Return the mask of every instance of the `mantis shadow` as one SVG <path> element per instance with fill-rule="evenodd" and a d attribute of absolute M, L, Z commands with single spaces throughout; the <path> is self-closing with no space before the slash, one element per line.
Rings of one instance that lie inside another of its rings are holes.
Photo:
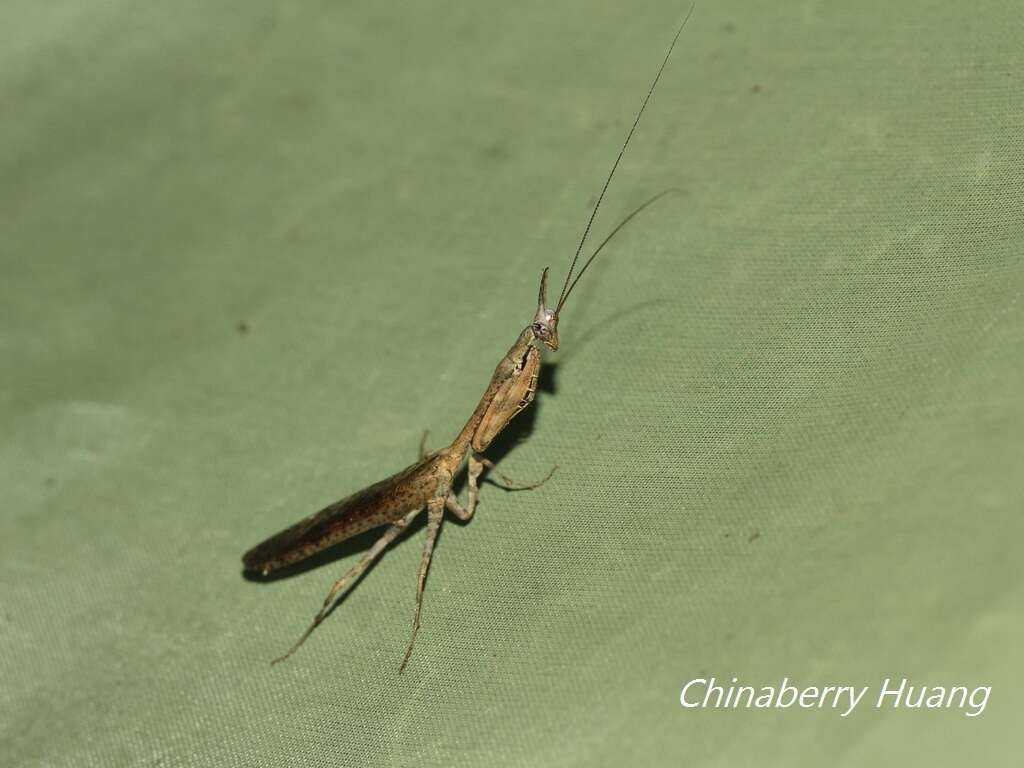
<path fill-rule="evenodd" d="M 598 323 L 590 325 L 589 329 L 575 339 L 570 338 L 565 342 L 566 346 L 570 347 L 570 351 L 563 353 L 559 358 L 564 362 L 569 360 L 596 338 L 605 333 L 614 325 L 621 321 L 655 306 L 664 305 L 675 305 L 677 301 L 669 299 L 660 298 L 646 300 L 632 304 L 610 314 Z"/>

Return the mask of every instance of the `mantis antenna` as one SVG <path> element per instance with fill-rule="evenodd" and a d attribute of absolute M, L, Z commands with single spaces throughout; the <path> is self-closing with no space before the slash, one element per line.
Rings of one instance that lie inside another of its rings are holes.
<path fill-rule="evenodd" d="M 572 280 L 574 270 L 601 204 L 627 147 L 643 114 L 675 46 L 695 7 L 694 2 L 679 27 L 657 72 L 607 177 L 584 231 L 566 277 L 555 311 L 556 315 L 560 311 L 572 289 L 606 242 L 610 239 L 611 235 L 604 241 L 585 263 L 577 276 Z M 656 199 L 659 195 L 640 206 L 613 230 L 612 235 L 637 213 Z"/>

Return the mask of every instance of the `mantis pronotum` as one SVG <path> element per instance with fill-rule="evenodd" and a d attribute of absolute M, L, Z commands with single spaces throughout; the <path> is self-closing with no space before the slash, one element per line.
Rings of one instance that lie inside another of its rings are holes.
<path fill-rule="evenodd" d="M 333 584 L 312 622 L 287 653 L 272 662 L 282 661 L 292 655 L 324 619 L 340 592 L 360 578 L 365 571 L 426 507 L 428 522 L 419 572 L 412 632 L 399 671 L 403 671 L 411 655 L 419 627 L 425 581 L 435 543 L 446 509 L 461 521 L 468 521 L 476 510 L 480 474 L 495 465 L 482 455 L 492 441 L 534 398 L 539 370 L 541 345 L 557 351 L 559 313 L 584 272 L 609 241 L 628 221 L 667 192 L 662 192 L 636 208 L 609 233 L 574 276 L 575 268 L 608 187 L 692 11 L 692 5 L 676 32 L 602 188 L 587 223 L 554 308 L 547 303 L 547 267 L 542 271 L 536 313 L 498 364 L 484 394 L 465 425 L 448 447 L 428 453 L 422 450 L 420 460 L 401 471 L 327 507 L 258 544 L 242 557 L 245 569 L 267 575 L 370 529 L 389 526 L 362 559 Z M 459 502 L 452 485 L 465 465 L 469 487 L 465 507 Z M 531 489 L 543 484 L 516 485 L 503 476 L 507 489 Z"/>

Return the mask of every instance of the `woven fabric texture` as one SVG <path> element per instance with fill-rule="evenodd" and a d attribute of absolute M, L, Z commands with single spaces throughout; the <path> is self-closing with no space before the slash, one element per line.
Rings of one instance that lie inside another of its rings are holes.
<path fill-rule="evenodd" d="M 528 481 L 561 467 L 543 489 L 511 494 L 487 484 L 471 523 L 446 522 L 435 550 L 418 644 L 407 671 L 397 674 L 411 623 L 423 526 L 394 546 L 288 664 L 267 665 L 296 639 L 334 579 L 359 559 L 367 538 L 294 577 L 262 583 L 242 578 L 240 554 L 273 531 L 412 462 L 423 429 L 434 447 L 453 436 L 475 405 L 497 361 L 531 317 L 542 267 L 559 283 L 604 177 L 685 8 L 673 3 L 441 3 L 15 1 L 0 9 L 0 762 L 5 766 L 325 766 L 1016 765 L 1022 753 L 1024 606 L 1024 399 L 1024 50 L 1019 6 L 1010 2 L 698 3 L 598 217 L 594 244 L 642 200 L 676 188 L 622 231 L 579 285 L 561 316 L 562 348 L 547 359 L 536 403 L 493 452 L 505 474 Z M 886 709 L 686 710 L 678 702 L 685 681 L 709 676 L 756 685 L 868 685 L 905 677 L 918 684 L 992 686 L 985 713 Z"/>

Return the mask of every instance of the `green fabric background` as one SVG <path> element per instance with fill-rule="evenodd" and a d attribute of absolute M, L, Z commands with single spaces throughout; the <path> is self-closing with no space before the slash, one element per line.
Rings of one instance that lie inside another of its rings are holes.
<path fill-rule="evenodd" d="M 500 467 L 525 480 L 562 466 L 543 490 L 513 494 L 485 485 L 477 517 L 467 526 L 445 523 L 428 583 L 423 630 L 409 670 L 396 674 L 408 633 L 423 529 L 396 545 L 288 665 L 269 667 L 308 621 L 331 581 L 358 557 L 358 551 L 303 574 L 261 585 L 240 576 L 240 553 L 272 531 L 409 463 L 425 427 L 436 444 L 454 434 L 476 402 L 497 360 L 530 317 L 541 267 L 561 277 L 600 185 L 685 6 L 625 3 L 126 2 L 117 0 L 8 0 L 0 11 L 0 489 L 0 763 L 10 766 L 651 765 L 1015 765 L 1021 757 L 1024 505 L 1024 219 L 1024 51 L 1019 3 L 699 3 L 599 217 L 598 237 L 639 201 L 669 186 L 682 188 L 623 231 L 566 306 L 553 380 Z M 761 685 L 877 684 L 891 676 L 926 684 L 993 685 L 983 716 L 940 711 L 684 711 L 677 701 L 682 683 L 706 674 Z"/>

